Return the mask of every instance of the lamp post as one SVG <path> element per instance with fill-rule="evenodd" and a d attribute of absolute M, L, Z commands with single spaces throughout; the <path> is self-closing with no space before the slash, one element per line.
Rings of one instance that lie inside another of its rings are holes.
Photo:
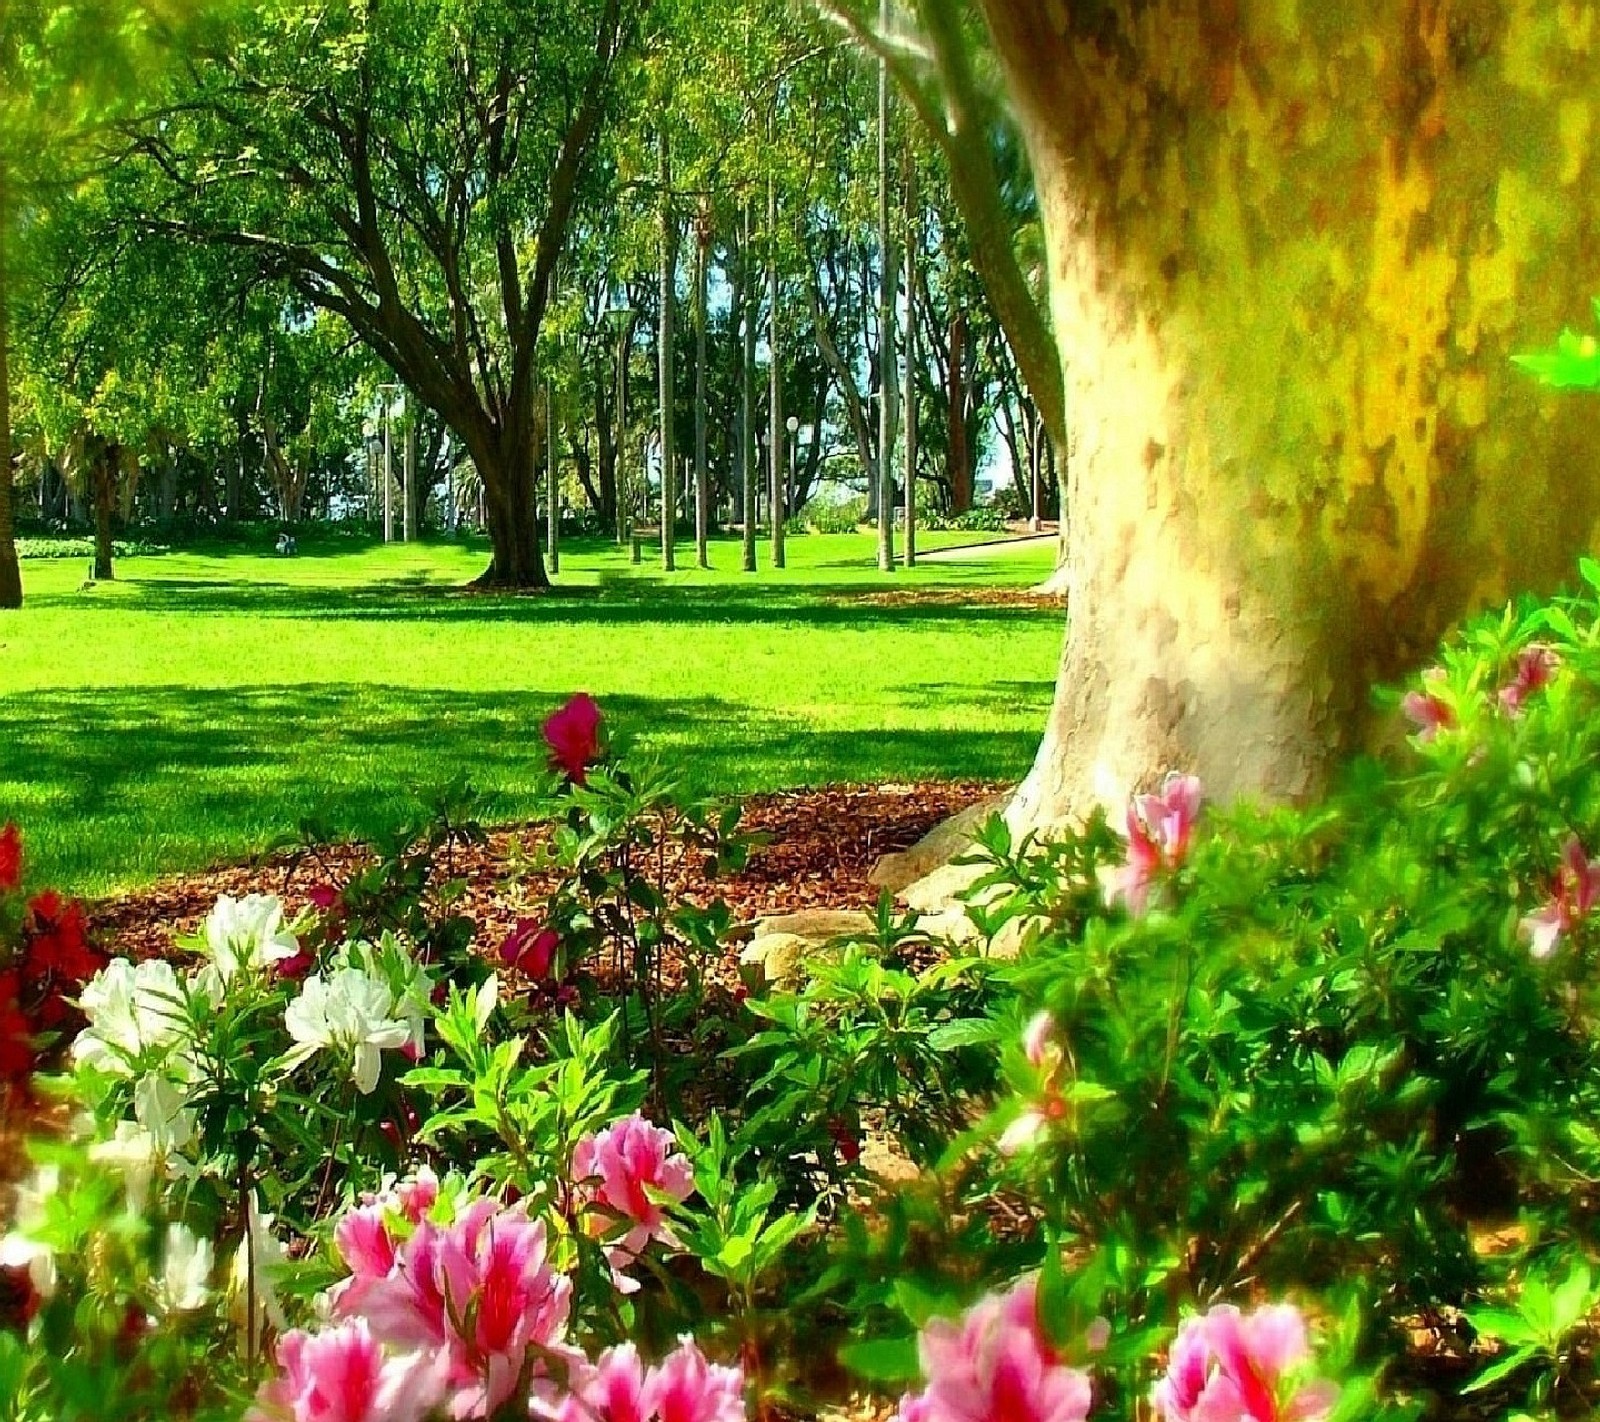
<path fill-rule="evenodd" d="M 783 501 L 786 514 L 792 498 L 793 474 L 798 457 L 798 437 L 800 429 L 800 422 L 796 416 L 790 414 L 785 423 L 789 438 L 785 466 L 783 488 Z"/>
<path fill-rule="evenodd" d="M 614 442 L 615 458 L 615 497 L 617 526 L 616 534 L 619 545 L 627 541 L 625 488 L 626 490 L 625 461 L 626 456 L 627 344 L 634 313 L 619 294 L 607 315 L 617 331 L 617 356 L 615 409 L 616 425 Z"/>

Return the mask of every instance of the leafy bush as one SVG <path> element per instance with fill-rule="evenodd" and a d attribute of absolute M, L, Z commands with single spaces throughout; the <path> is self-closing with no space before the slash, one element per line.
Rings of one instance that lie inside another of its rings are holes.
<path fill-rule="evenodd" d="M 999 820 L 985 830 L 976 856 L 985 871 L 969 913 L 983 934 L 1021 937 L 1024 953 L 992 979 L 1016 992 L 989 1011 L 1010 1089 L 974 1135 L 952 1137 L 943 1164 L 941 1214 L 923 1222 L 923 1249 L 948 1256 L 974 1216 L 991 1221 L 982 1236 L 964 1235 L 963 1270 L 942 1285 L 946 1308 L 973 1287 L 1066 1254 L 1093 1286 L 1093 1303 L 1125 1326 L 1171 1325 L 1175 1302 L 1197 1305 L 1262 1288 L 1336 1295 L 1353 1283 L 1386 1318 L 1508 1294 L 1529 1299 L 1533 1315 L 1476 1314 L 1513 1351 L 1485 1381 L 1535 1363 L 1569 1378 L 1571 1317 L 1537 1300 L 1587 1291 L 1589 1272 L 1570 1266 L 1592 1233 L 1591 1182 L 1600 1176 L 1600 994 L 1593 977 L 1600 870 L 1586 852 L 1600 837 L 1600 564 L 1584 562 L 1585 595 L 1517 606 L 1468 626 L 1409 694 L 1389 701 L 1413 726 L 1409 748 L 1388 764 L 1361 763 L 1340 792 L 1315 809 L 1264 814 L 1245 808 L 1196 820 L 1199 786 L 1177 778 L 1130 806 L 1120 835 L 1100 817 L 1060 843 L 1013 843 Z M 916 1315 L 872 1280 L 895 1271 L 858 1240 L 836 1274 L 859 1307 Z M 1475 1248 L 1474 1225 L 1521 1216 L 1527 1253 L 1495 1258 Z M 1549 1258 L 1565 1284 L 1517 1289 L 1514 1279 Z"/>
<path fill-rule="evenodd" d="M 17 548 L 19 558 L 34 560 L 53 560 L 90 559 L 95 556 L 95 543 L 91 537 L 18 537 Z M 123 539 L 115 540 L 113 549 L 115 557 L 150 556 L 170 552 L 168 545 L 140 539 Z"/>
<path fill-rule="evenodd" d="M 926 520 L 925 526 L 932 531 L 982 532 L 1006 532 L 1009 525 L 1008 514 L 997 506 L 980 506 L 959 514 L 950 515 L 946 514 L 933 515 Z"/>
<path fill-rule="evenodd" d="M 839 534 L 855 532 L 866 519 L 868 503 L 866 496 L 856 496 L 840 501 L 819 495 L 811 497 L 800 512 L 799 521 L 806 529 L 818 534 Z"/>

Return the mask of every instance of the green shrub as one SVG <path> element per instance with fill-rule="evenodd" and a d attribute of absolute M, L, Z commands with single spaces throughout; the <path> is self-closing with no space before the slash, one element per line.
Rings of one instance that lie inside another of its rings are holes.
<path fill-rule="evenodd" d="M 856 496 L 841 502 L 825 498 L 819 495 L 809 500 L 800 512 L 799 521 L 806 529 L 819 534 L 834 534 L 854 532 L 866 518 L 867 500 L 864 496 Z"/>
<path fill-rule="evenodd" d="M 935 531 L 982 532 L 1006 532 L 1008 527 L 1008 516 L 1003 509 L 993 506 L 983 506 L 974 508 L 957 515 L 935 515 L 926 520 L 925 527 Z"/>

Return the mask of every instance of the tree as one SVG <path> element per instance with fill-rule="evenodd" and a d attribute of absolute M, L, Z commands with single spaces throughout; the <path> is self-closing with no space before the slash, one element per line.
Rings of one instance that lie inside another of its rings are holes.
<path fill-rule="evenodd" d="M 554 8 L 528 0 L 422 0 L 396 5 L 283 1 L 258 8 L 197 54 L 168 116 L 129 129 L 125 157 L 146 166 L 158 194 L 146 226 L 247 254 L 263 279 L 281 280 L 303 301 L 341 317 L 422 404 L 441 416 L 472 458 L 485 492 L 493 558 L 481 582 L 511 589 L 546 585 L 537 520 L 535 476 L 540 454 L 538 338 L 552 299 L 555 267 L 577 209 L 617 75 L 636 38 L 640 0 L 565 0 Z"/>
<path fill-rule="evenodd" d="M 1600 515 L 1595 451 L 1592 421 L 1538 393 L 1509 360 L 1580 310 L 1593 288 L 1593 199 L 1600 159 L 1587 137 L 1600 63 L 1582 6 L 1395 6 L 1370 0 L 1315 11 L 1168 0 L 1039 5 L 1029 0 L 981 0 L 1038 184 L 1048 251 L 1053 324 L 1072 422 L 1069 629 L 1048 732 L 1009 816 L 1017 827 L 1054 823 L 1176 766 L 1199 773 L 1216 797 L 1298 798 L 1318 792 L 1341 757 L 1371 734 L 1371 685 L 1415 668 L 1447 626 L 1486 599 L 1557 584 Z"/>
<path fill-rule="evenodd" d="M 115 114 L 152 76 L 155 66 L 202 8 L 195 0 L 80 0 L 72 5 L 43 0 L 7 0 L 0 32 L 0 609 L 19 609 L 23 595 L 14 531 L 14 461 L 11 372 L 9 354 L 11 303 L 16 298 L 8 232 L 36 182 L 47 177 L 59 184 L 67 155 L 64 146 L 89 126 Z"/>

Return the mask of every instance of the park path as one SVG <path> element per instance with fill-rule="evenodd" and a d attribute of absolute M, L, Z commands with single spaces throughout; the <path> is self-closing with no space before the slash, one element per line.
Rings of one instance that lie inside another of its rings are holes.
<path fill-rule="evenodd" d="M 1057 532 L 1051 531 L 979 542 L 917 552 L 918 562 L 944 561 L 956 561 L 996 556 L 1008 556 L 1046 544 L 1054 544 L 1058 537 Z"/>

